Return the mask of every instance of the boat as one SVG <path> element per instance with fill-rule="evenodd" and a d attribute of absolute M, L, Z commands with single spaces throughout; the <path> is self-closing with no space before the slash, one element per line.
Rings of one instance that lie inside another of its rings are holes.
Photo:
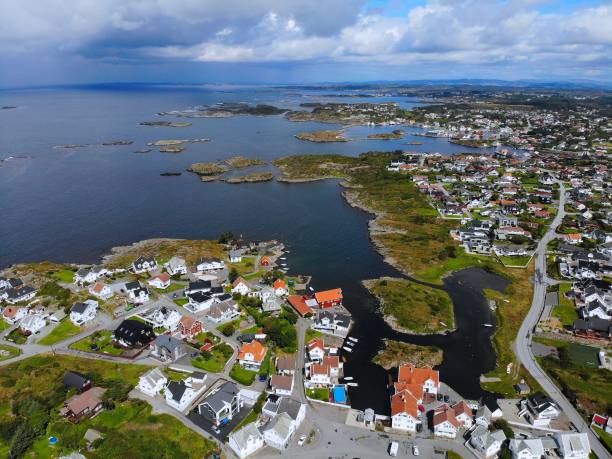
<path fill-rule="evenodd" d="M 445 322 L 440 321 L 440 324 L 445 327 L 447 327 L 447 324 L 443 323 Z"/>
<path fill-rule="evenodd" d="M 348 352 L 352 352 L 352 349 L 350 347 L 344 346 L 341 348 Z"/>
<path fill-rule="evenodd" d="M 348 376 L 343 378 L 345 381 L 352 381 L 353 379 L 353 377 Z"/>
<path fill-rule="evenodd" d="M 352 337 L 348 337 L 347 339 L 355 343 L 357 343 L 359 340 L 356 338 Z"/>
<path fill-rule="evenodd" d="M 482 325 L 486 326 L 484 327 L 493 327 L 494 325 L 486 323 Z"/>
<path fill-rule="evenodd" d="M 354 387 L 358 387 L 358 383 L 356 382 L 349 382 L 345 384 L 348 386 Z"/>
<path fill-rule="evenodd" d="M 349 343 L 348 341 L 344 343 L 345 345 L 351 347 L 351 349 L 353 345 L 354 347 L 354 343 L 350 342 Z"/>
<path fill-rule="evenodd" d="M 282 260 L 286 260 L 286 257 L 281 257 L 278 259 Z"/>

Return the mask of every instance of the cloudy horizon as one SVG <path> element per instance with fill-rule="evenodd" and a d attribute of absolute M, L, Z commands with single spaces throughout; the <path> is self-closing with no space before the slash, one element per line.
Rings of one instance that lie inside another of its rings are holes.
<path fill-rule="evenodd" d="M 109 0 L 102 2 L 91 0 L 23 0 L 0 3 L 0 87 L 14 86 L 122 82 L 238 83 L 294 83 L 474 79 L 612 82 L 612 2 L 584 0 L 409 0 L 291 0 L 227 0 L 223 2 L 190 0 Z"/>

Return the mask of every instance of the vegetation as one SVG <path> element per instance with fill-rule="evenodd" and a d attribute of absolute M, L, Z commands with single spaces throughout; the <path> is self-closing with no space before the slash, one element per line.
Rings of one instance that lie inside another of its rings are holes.
<path fill-rule="evenodd" d="M 318 130 L 320 131 L 306 132 L 301 132 L 294 136 L 298 139 L 313 142 L 346 142 L 349 140 L 344 135 L 342 131 L 328 130 Z"/>
<path fill-rule="evenodd" d="M 260 173 L 256 173 L 240 176 L 230 177 L 224 180 L 227 183 L 233 184 L 248 183 L 253 183 L 260 182 L 271 181 L 274 177 L 273 173 L 269 172 L 264 172 Z"/>
<path fill-rule="evenodd" d="M 230 377 L 239 383 L 246 386 L 250 386 L 254 381 L 257 374 L 256 372 L 244 369 L 240 365 L 236 363 L 232 368 L 229 374 Z"/>
<path fill-rule="evenodd" d="M 395 131 L 385 133 L 381 133 L 369 134 L 366 139 L 377 140 L 383 140 L 400 139 L 404 136 L 404 132 L 400 130 L 393 130 Z"/>
<path fill-rule="evenodd" d="M 385 349 L 382 350 L 374 357 L 373 362 L 381 366 L 387 370 L 398 366 L 405 363 L 411 363 L 418 367 L 426 366 L 433 367 L 438 365 L 442 362 L 443 354 L 442 350 L 433 346 L 423 346 L 391 340 L 385 340 Z"/>
<path fill-rule="evenodd" d="M 199 356 L 191 361 L 192 365 L 203 370 L 214 373 L 218 373 L 222 372 L 224 367 L 233 354 L 233 350 L 232 347 L 225 343 L 221 343 L 213 347 L 211 351 L 205 351 Z"/>
<path fill-rule="evenodd" d="M 499 419 L 493 420 L 491 424 L 491 429 L 494 430 L 502 430 L 507 438 L 510 439 L 516 438 L 513 430 L 509 424 L 505 419 Z"/>
<path fill-rule="evenodd" d="M 72 336 L 76 335 L 81 331 L 80 327 L 75 325 L 67 318 L 65 318 L 46 336 L 39 341 L 39 344 L 46 345 L 52 345 L 65 340 Z"/>
<path fill-rule="evenodd" d="M 74 280 L 74 271 L 69 269 L 63 269 L 58 271 L 53 274 L 53 278 L 59 282 L 66 283 L 72 283 Z"/>
<path fill-rule="evenodd" d="M 187 170 L 202 176 L 212 176 L 220 174 L 229 171 L 228 167 L 222 164 L 216 163 L 205 163 L 201 162 L 192 164 Z"/>
<path fill-rule="evenodd" d="M 0 344 L 0 361 L 2 361 L 10 359 L 19 355 L 20 355 L 21 351 L 20 349 L 9 345 Z"/>
<path fill-rule="evenodd" d="M 5 337 L 6 340 L 12 342 L 16 344 L 25 344 L 27 340 L 27 337 L 20 333 L 18 328 L 16 328 L 7 335 Z"/>
<path fill-rule="evenodd" d="M 232 169 L 244 168 L 259 165 L 265 164 L 264 160 L 253 158 L 248 158 L 243 156 L 234 156 L 228 159 L 224 160 L 224 163 L 228 165 Z"/>
<path fill-rule="evenodd" d="M 403 279 L 390 279 L 385 278 L 364 282 L 370 291 L 379 298 L 386 320 L 395 327 L 418 333 L 440 332 L 454 327 L 454 321 L 452 301 L 445 291 Z"/>
<path fill-rule="evenodd" d="M 112 332 L 108 330 L 104 330 L 100 331 L 97 331 L 88 336 L 69 346 L 72 349 L 88 352 L 98 352 L 113 355 L 121 355 L 124 350 L 120 347 L 115 345 L 112 339 Z"/>
<path fill-rule="evenodd" d="M 307 389 L 306 393 L 308 397 L 312 399 L 319 400 L 327 402 L 329 401 L 329 390 L 326 388 L 309 388 L 311 389 Z"/>

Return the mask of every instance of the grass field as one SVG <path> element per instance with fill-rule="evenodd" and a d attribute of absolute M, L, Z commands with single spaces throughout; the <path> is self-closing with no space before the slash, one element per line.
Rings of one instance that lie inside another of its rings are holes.
<path fill-rule="evenodd" d="M 192 359 L 191 363 L 195 367 L 209 372 L 216 373 L 222 372 L 227 362 L 233 354 L 233 349 L 228 345 L 224 343 L 221 343 L 212 348 L 210 352 L 211 357 L 207 359 L 202 356 Z"/>
<path fill-rule="evenodd" d="M 244 369 L 237 364 L 235 364 L 232 368 L 229 374 L 230 377 L 239 383 L 244 385 L 249 386 L 253 383 L 257 374 L 256 372 Z"/>
<path fill-rule="evenodd" d="M 329 401 L 329 390 L 326 388 L 314 388 L 310 389 L 306 389 L 308 390 L 306 392 L 308 397 L 312 399 L 319 400 L 327 402 Z"/>
<path fill-rule="evenodd" d="M 17 356 L 20 355 L 21 351 L 20 349 L 9 345 L 0 344 L 0 361 L 8 360 L 9 359 Z"/>
<path fill-rule="evenodd" d="M 506 266 L 509 267 L 525 267 L 530 261 L 532 257 L 526 256 L 518 256 L 514 257 L 506 256 L 501 256 L 497 258 Z"/>
<path fill-rule="evenodd" d="M 433 288 L 403 279 L 381 279 L 365 283 L 373 294 L 379 298 L 384 315 L 390 318 L 393 323 L 406 330 L 419 333 L 439 332 L 445 330 L 454 328 L 454 318 L 452 301 L 445 291 Z"/>
<path fill-rule="evenodd" d="M 62 269 L 62 270 L 55 272 L 52 277 L 59 282 L 69 284 L 67 283 L 72 283 L 74 282 L 74 278 L 75 272 L 71 270 L 67 269 Z"/>
<path fill-rule="evenodd" d="M 112 355 L 120 355 L 123 353 L 123 349 L 113 345 L 112 332 L 108 330 L 105 330 L 96 332 L 89 336 L 71 345 L 70 348 L 87 352 L 97 352 L 106 353 Z M 92 346 L 97 346 L 97 349 L 92 348 Z"/>
<path fill-rule="evenodd" d="M 189 302 L 190 301 L 186 298 L 177 298 L 179 299 L 174 299 L 173 302 L 179 306 L 183 306 Z"/>
<path fill-rule="evenodd" d="M 41 339 L 38 343 L 44 345 L 52 345 L 65 340 L 81 332 L 81 328 L 73 324 L 68 318 L 63 319 L 48 335 Z"/>

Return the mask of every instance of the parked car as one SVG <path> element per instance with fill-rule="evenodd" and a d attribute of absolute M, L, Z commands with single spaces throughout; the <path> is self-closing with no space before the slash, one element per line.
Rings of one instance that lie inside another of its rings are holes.
<path fill-rule="evenodd" d="M 413 455 L 415 456 L 419 456 L 420 454 L 420 452 L 417 445 L 415 443 L 413 446 Z"/>
<path fill-rule="evenodd" d="M 300 446 L 303 446 L 305 442 L 307 437 L 304 435 L 302 435 L 299 439 L 297 443 L 299 447 Z"/>

